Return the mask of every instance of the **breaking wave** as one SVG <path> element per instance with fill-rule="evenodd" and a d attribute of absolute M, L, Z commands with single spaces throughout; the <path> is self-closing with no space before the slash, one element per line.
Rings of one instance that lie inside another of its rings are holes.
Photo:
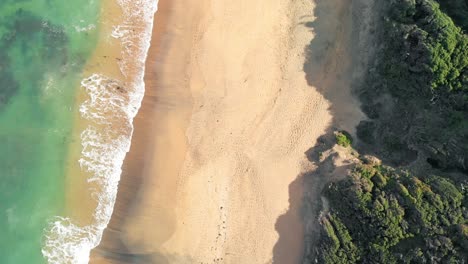
<path fill-rule="evenodd" d="M 79 161 L 82 170 L 93 176 L 88 179 L 89 184 L 93 186 L 93 196 L 97 201 L 97 207 L 94 213 L 94 221 L 92 225 L 83 227 L 77 226 L 70 218 L 57 217 L 50 223 L 50 227 L 46 232 L 45 240 L 42 252 L 49 263 L 75 263 L 80 264 L 89 262 L 90 251 L 99 244 L 104 230 L 110 221 L 116 199 L 123 161 L 130 147 L 133 130 L 133 119 L 141 105 L 145 89 L 144 78 L 145 63 L 150 43 L 153 24 L 153 16 L 157 8 L 157 1 L 151 0 L 117 0 L 124 13 L 124 22 L 120 25 L 115 25 L 111 36 L 119 40 L 122 47 L 122 58 L 119 62 L 119 67 L 126 80 L 117 80 L 100 73 L 95 73 L 81 81 L 81 86 L 89 96 L 80 107 L 80 111 L 82 118 L 86 119 L 89 125 L 81 134 L 82 155 Z"/>

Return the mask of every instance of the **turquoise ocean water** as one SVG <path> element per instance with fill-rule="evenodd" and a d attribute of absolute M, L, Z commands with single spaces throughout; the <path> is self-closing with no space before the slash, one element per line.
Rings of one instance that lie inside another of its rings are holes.
<path fill-rule="evenodd" d="M 96 45 L 100 4 L 98 0 L 0 0 L 0 264 L 46 263 L 41 251 L 44 240 L 44 233 L 53 217 L 64 214 L 65 174 L 68 146 L 73 139 L 71 135 L 73 120 L 78 108 L 74 101 L 82 78 L 81 71 Z"/>

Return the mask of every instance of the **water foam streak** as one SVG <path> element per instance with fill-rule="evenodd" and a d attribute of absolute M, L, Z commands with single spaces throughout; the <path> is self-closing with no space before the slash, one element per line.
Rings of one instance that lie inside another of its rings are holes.
<path fill-rule="evenodd" d="M 150 43 L 153 24 L 153 16 L 157 9 L 157 1 L 151 0 L 116 0 L 124 12 L 124 23 L 115 26 L 111 36 L 120 40 L 122 48 L 122 59 L 119 63 L 120 70 L 127 80 L 115 80 L 97 72 L 81 81 L 81 85 L 88 95 L 88 99 L 80 106 L 80 113 L 90 124 L 81 134 L 82 154 L 79 163 L 82 170 L 93 175 L 88 181 L 94 188 L 93 196 L 97 201 L 97 207 L 94 213 L 94 224 L 83 227 L 77 226 L 70 218 L 56 217 L 46 232 L 45 243 L 42 252 L 49 263 L 75 263 L 80 264 L 89 262 L 90 251 L 98 245 L 102 237 L 102 233 L 110 221 L 117 194 L 118 183 L 120 178 L 123 161 L 130 148 L 131 138 L 133 131 L 133 119 L 141 105 L 145 88 L 144 79 L 145 63 Z"/>

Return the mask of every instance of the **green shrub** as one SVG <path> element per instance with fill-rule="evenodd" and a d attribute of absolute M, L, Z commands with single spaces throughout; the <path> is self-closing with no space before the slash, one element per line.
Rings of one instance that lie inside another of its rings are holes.
<path fill-rule="evenodd" d="M 341 146 L 346 147 L 350 147 L 348 146 L 352 145 L 352 138 L 350 134 L 348 132 L 344 131 L 339 131 L 335 132 L 336 143 Z"/>

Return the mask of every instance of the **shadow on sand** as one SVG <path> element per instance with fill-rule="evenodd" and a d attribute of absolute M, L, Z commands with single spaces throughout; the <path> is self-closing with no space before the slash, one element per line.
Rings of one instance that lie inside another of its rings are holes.
<path fill-rule="evenodd" d="M 323 205 L 321 195 L 323 189 L 332 179 L 332 175 L 345 174 L 350 165 L 335 168 L 334 161 L 336 153 L 322 159 L 320 157 L 322 153 L 334 147 L 335 141 L 333 132 L 339 130 L 346 130 L 355 136 L 355 128 L 364 117 L 360 109 L 360 104 L 353 96 L 352 87 L 358 86 L 366 63 L 366 56 L 358 57 L 360 46 L 359 41 L 362 22 L 360 17 L 367 8 L 366 0 L 345 1 L 339 0 L 315 0 L 315 7 L 310 17 L 303 17 L 304 21 L 302 25 L 310 29 L 315 35 L 308 46 L 304 48 L 305 61 L 303 68 L 307 82 L 311 89 L 316 89 L 329 103 L 328 110 L 332 116 L 332 120 L 324 133 L 315 143 L 305 154 L 313 169 L 305 172 L 298 176 L 289 186 L 289 210 L 278 218 L 275 227 L 280 236 L 273 250 L 273 264 L 295 263 L 288 255 L 295 255 L 287 251 L 291 248 L 291 243 L 297 243 L 298 239 L 290 234 L 292 222 L 299 213 L 303 223 L 304 237 L 302 243 L 302 258 L 296 263 L 314 263 L 309 257 L 320 231 L 318 218 Z"/>

